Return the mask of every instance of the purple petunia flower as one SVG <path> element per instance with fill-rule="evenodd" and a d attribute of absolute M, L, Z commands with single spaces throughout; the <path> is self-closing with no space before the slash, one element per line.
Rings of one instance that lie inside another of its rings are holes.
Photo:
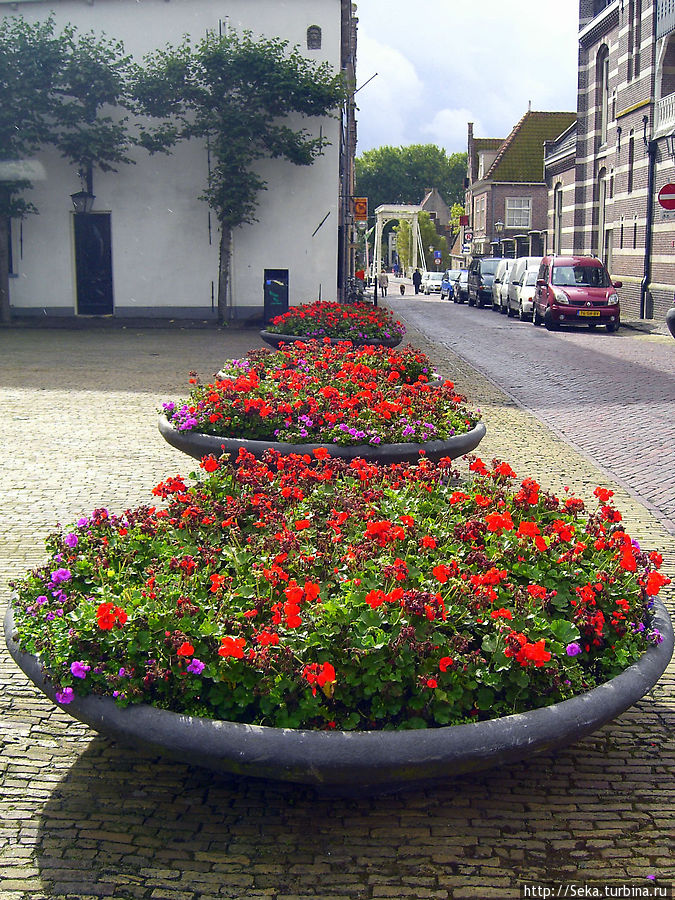
<path fill-rule="evenodd" d="M 86 678 L 88 672 L 91 668 L 90 666 L 81 661 L 76 661 L 71 663 L 70 670 L 71 674 L 75 677 L 83 679 Z"/>
<path fill-rule="evenodd" d="M 65 705 L 69 704 L 74 698 L 74 692 L 71 687 L 67 687 L 62 691 L 56 691 L 55 698 L 58 703 Z"/>
<path fill-rule="evenodd" d="M 187 667 L 187 671 L 191 673 L 199 675 L 205 669 L 205 664 L 195 657 L 190 663 Z"/>
<path fill-rule="evenodd" d="M 56 585 L 65 582 L 71 579 L 72 576 L 71 571 L 65 568 L 60 568 L 51 573 L 51 584 Z"/>
<path fill-rule="evenodd" d="M 567 656 L 574 657 L 578 655 L 582 652 L 581 646 L 576 642 L 572 642 L 567 645 L 566 650 Z"/>
<path fill-rule="evenodd" d="M 41 606 L 48 602 L 48 598 L 43 595 L 41 595 L 36 598 L 35 603 L 37 606 Z"/>
<path fill-rule="evenodd" d="M 77 546 L 79 540 L 76 534 L 72 533 L 68 533 L 64 538 L 64 542 L 69 548 L 73 548 Z"/>
<path fill-rule="evenodd" d="M 77 523 L 76 523 L 79 528 L 83 528 L 89 524 L 89 521 L 87 517 L 83 517 L 79 519 L 78 519 Z"/>

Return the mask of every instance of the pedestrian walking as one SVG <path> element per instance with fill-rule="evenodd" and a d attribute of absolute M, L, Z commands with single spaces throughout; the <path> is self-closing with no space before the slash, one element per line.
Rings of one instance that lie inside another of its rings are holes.
<path fill-rule="evenodd" d="M 412 276 L 412 280 L 415 292 L 415 294 L 419 294 L 420 287 L 422 279 L 421 273 L 420 273 L 419 269 L 415 269 L 415 271 Z"/>
<path fill-rule="evenodd" d="M 378 280 L 379 286 L 383 297 L 387 296 L 388 281 L 388 277 L 386 272 L 382 271 L 379 275 Z"/>

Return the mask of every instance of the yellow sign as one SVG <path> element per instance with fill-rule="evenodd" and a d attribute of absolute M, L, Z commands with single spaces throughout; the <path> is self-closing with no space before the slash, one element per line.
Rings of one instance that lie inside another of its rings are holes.
<path fill-rule="evenodd" d="M 353 200 L 354 221 L 367 221 L 368 215 L 368 198 L 355 198 Z"/>

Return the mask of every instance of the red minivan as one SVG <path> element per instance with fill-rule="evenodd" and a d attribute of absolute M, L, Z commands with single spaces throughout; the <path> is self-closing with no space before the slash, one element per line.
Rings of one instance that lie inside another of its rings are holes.
<path fill-rule="evenodd" d="M 597 257 L 579 256 L 568 257 L 558 256 L 545 256 L 540 265 L 533 304 L 532 321 L 536 326 L 543 322 L 549 330 L 555 330 L 561 325 L 588 325 L 591 329 L 600 324 L 606 326 L 607 331 L 616 331 L 620 323 L 620 306 L 616 289 L 622 286 L 621 282 L 612 282 L 604 265 Z"/>

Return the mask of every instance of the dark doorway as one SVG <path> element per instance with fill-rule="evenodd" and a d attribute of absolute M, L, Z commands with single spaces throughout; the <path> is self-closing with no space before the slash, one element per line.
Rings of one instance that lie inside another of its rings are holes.
<path fill-rule="evenodd" d="M 113 310 L 112 268 L 111 255 L 111 227 L 110 214 L 106 213 L 74 214 L 77 308 L 78 315 L 112 315 Z"/>

